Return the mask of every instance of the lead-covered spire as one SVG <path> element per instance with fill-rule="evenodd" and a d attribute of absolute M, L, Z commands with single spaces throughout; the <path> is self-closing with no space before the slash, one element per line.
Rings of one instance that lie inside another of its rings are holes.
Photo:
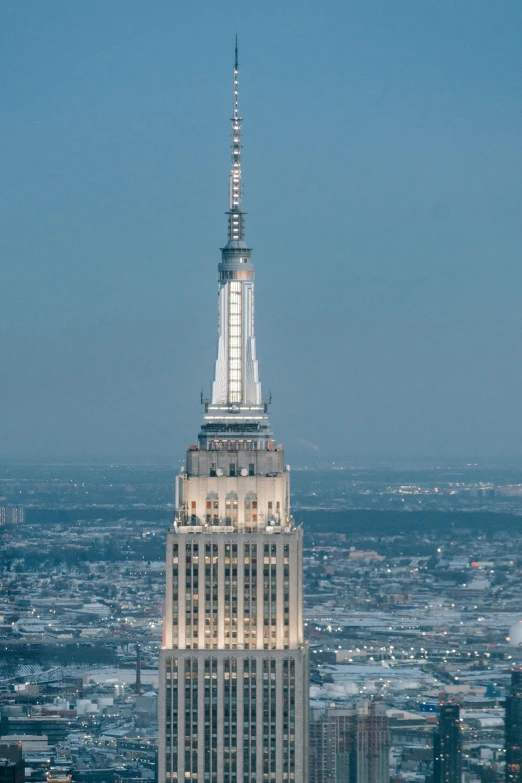
<path fill-rule="evenodd" d="M 229 214 L 228 236 L 229 242 L 244 240 L 244 215 L 241 208 L 242 194 L 241 151 L 241 129 L 242 119 L 239 114 L 238 101 L 238 75 L 239 71 L 238 62 L 238 43 L 236 34 L 235 49 L 235 56 L 233 76 L 233 115 L 231 119 L 232 141 L 232 166 L 229 178 Z"/>

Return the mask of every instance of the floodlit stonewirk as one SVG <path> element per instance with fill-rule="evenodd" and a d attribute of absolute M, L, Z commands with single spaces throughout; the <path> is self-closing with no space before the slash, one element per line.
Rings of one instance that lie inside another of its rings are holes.
<path fill-rule="evenodd" d="M 244 236 L 244 215 L 242 211 L 241 120 L 238 108 L 238 64 L 236 44 L 233 85 L 232 152 L 227 242 L 218 269 L 218 353 L 211 399 L 206 404 L 198 442 L 188 448 L 185 468 L 176 479 L 176 508 L 174 525 L 167 537 L 167 581 L 164 644 L 160 657 L 159 737 L 159 781 L 196 781 L 200 783 L 308 783 L 308 655 L 303 636 L 302 601 L 302 531 L 295 526 L 290 513 L 289 468 L 285 463 L 283 447 L 275 444 L 268 418 L 268 402 L 262 398 L 254 334 L 254 268 Z"/>

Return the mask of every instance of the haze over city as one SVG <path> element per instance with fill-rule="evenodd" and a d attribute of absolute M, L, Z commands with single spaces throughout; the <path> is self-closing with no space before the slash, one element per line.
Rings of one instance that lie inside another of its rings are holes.
<path fill-rule="evenodd" d="M 308 456 L 494 458 L 520 457 L 521 309 L 519 305 L 521 226 L 521 8 L 519 2 L 359 3 L 213 3 L 128 2 L 73 4 L 56 0 L 48 4 L 4 3 L 0 9 L 2 135 L 0 364 L 2 368 L 0 454 L 7 459 L 73 460 L 77 459 L 176 460 L 193 435 L 201 388 L 208 393 L 215 354 L 216 289 L 215 266 L 224 243 L 230 106 L 229 63 L 234 34 L 239 32 L 242 62 L 245 203 L 248 236 L 257 266 L 257 339 L 264 388 L 274 393 L 273 424 L 291 455 Z"/>

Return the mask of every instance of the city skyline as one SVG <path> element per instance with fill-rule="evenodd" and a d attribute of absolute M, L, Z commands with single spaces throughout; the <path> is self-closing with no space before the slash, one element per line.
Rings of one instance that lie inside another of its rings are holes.
<path fill-rule="evenodd" d="M 0 359 L 7 380 L 0 393 L 3 416 L 0 435 L 2 457 L 136 459 L 179 454 L 190 435 L 189 419 L 177 411 L 198 410 L 195 400 L 202 386 L 209 395 L 214 306 L 200 307 L 190 330 L 183 328 L 195 314 L 184 289 L 201 290 L 202 301 L 211 302 L 213 287 L 207 264 L 219 229 L 219 203 L 224 203 L 225 152 L 212 131 L 225 118 L 227 44 L 238 29 L 248 53 L 244 65 L 253 92 L 246 97 L 249 185 L 245 198 L 250 235 L 266 272 L 258 285 L 260 343 L 275 348 L 261 355 L 266 390 L 278 386 L 274 425 L 293 453 L 411 456 L 519 456 L 518 389 L 521 383 L 517 341 L 521 325 L 518 305 L 520 226 L 518 210 L 521 174 L 519 4 L 441 3 L 435 6 L 333 3 L 316 9 L 274 4 L 174 9 L 166 2 L 137 3 L 73 6 L 58 1 L 45 8 L 18 3 L 2 8 L 1 88 L 5 145 L 2 214 L 2 283 L 8 294 L 1 313 Z"/>

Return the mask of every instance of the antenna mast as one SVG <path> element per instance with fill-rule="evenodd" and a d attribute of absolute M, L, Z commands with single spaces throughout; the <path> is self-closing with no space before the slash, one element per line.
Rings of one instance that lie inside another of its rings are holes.
<path fill-rule="evenodd" d="M 235 57 L 233 77 L 233 115 L 231 120 L 232 132 L 232 166 L 229 179 L 229 241 L 244 239 L 244 220 L 241 208 L 242 192 L 241 167 L 241 127 L 242 119 L 239 114 L 238 103 L 238 42 L 236 34 L 235 49 Z"/>

